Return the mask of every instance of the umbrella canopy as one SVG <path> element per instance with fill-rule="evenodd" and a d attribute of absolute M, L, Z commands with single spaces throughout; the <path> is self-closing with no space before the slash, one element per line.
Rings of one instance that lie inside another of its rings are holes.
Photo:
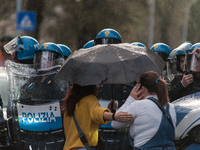
<path fill-rule="evenodd" d="M 120 44 L 97 45 L 93 47 L 86 49 L 81 49 L 72 53 L 65 62 L 58 73 L 57 72 L 56 78 L 64 80 L 81 85 L 81 86 L 103 84 L 123 84 L 130 83 L 133 81 L 138 80 L 141 75 L 142 74 L 147 71 L 155 71 L 160 75 L 164 67 L 165 62 L 156 54 L 152 51 L 143 47 L 134 46 L 131 44 L 125 43 Z"/>

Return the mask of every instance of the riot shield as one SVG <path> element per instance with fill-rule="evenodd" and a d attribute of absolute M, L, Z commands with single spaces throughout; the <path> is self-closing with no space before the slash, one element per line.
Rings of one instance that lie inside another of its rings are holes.
<path fill-rule="evenodd" d="M 37 76 L 34 70 L 31 65 L 14 63 L 16 62 L 7 61 L 5 65 L 8 73 L 9 93 L 9 104 L 8 113 L 9 117 L 13 117 L 13 121 L 14 141 L 20 145 L 22 149 L 42 150 L 44 149 L 48 150 L 55 149 L 53 150 L 59 149 L 57 150 L 63 149 L 64 141 L 64 136 L 62 120 L 61 106 L 60 101 L 65 97 L 67 87 L 63 87 L 65 84 L 60 81 L 54 79 L 55 73 L 48 76 Z"/>
<path fill-rule="evenodd" d="M 111 127 L 111 121 L 110 123 L 106 125 L 102 125 L 99 129 L 99 135 L 101 139 L 104 143 L 105 150 L 113 150 L 111 149 L 120 150 L 124 150 L 129 149 L 131 148 L 131 144 L 130 146 L 128 136 L 129 127 L 124 127 L 126 128 L 116 130 Z M 99 101 L 99 103 L 102 107 L 107 108 L 112 98 L 118 105 L 118 109 L 123 104 L 129 95 L 132 88 L 133 88 L 134 84 L 127 85 L 117 84 L 119 85 L 102 84 L 104 85 L 100 85 L 98 93 Z"/>
<path fill-rule="evenodd" d="M 177 150 L 193 150 L 200 149 L 200 104 L 200 92 L 198 92 L 193 94 L 185 96 L 177 100 L 172 102 L 173 106 L 174 105 L 177 117 L 177 122 L 175 132 L 175 145 Z"/>

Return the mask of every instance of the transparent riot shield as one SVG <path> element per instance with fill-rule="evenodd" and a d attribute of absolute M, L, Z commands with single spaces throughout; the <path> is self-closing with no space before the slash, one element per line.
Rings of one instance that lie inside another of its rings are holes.
<path fill-rule="evenodd" d="M 119 150 L 123 150 L 130 149 L 131 147 L 131 145 L 129 143 L 128 132 L 129 127 L 128 126 L 122 129 L 118 129 L 118 130 L 112 128 L 111 125 L 111 121 L 110 123 L 106 125 L 102 125 L 99 129 L 99 134 L 104 143 L 105 146 L 105 150 L 113 150 L 111 149 Z M 99 103 L 102 107 L 107 108 L 112 98 L 118 105 L 118 108 L 123 105 L 123 104 L 129 95 L 133 87 L 136 83 L 133 83 L 129 85 L 121 85 L 123 84 L 114 85 L 106 84 L 100 85 L 98 93 L 99 99 Z"/>
<path fill-rule="evenodd" d="M 36 76 L 35 71 L 31 65 L 14 63 L 16 62 L 6 61 L 6 68 L 8 73 L 9 93 L 9 104 L 8 113 L 9 117 L 13 117 L 13 125 L 14 139 L 15 143 L 20 143 L 21 149 L 44 150 L 59 150 L 63 149 L 64 143 L 64 136 L 62 120 L 61 106 L 60 102 L 65 97 L 67 87 L 63 87 L 65 84 L 60 81 L 54 79 L 55 73 L 48 76 Z"/>

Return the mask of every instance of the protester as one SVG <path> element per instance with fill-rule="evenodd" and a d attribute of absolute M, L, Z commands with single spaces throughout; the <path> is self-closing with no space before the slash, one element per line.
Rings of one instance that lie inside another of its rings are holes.
<path fill-rule="evenodd" d="M 131 145 L 134 146 L 134 150 L 150 149 L 154 149 L 159 148 L 162 150 L 166 149 L 175 150 L 174 144 L 173 142 L 175 137 L 175 133 L 174 129 L 176 124 L 176 114 L 173 105 L 169 103 L 169 100 L 167 90 L 167 86 L 164 80 L 161 79 L 158 74 L 152 71 L 150 71 L 141 75 L 139 84 L 136 85 L 132 90 L 129 97 L 123 105 L 119 108 L 117 112 L 124 111 L 133 115 L 133 120 L 124 123 L 116 121 L 112 121 L 112 127 L 118 129 L 122 128 L 130 124 L 129 132 L 130 136 L 130 140 L 132 140 Z M 168 119 L 157 105 L 159 105 L 169 117 L 172 123 Z"/>
<path fill-rule="evenodd" d="M 63 106 L 62 110 L 65 112 L 64 115 L 64 127 L 66 139 L 64 147 L 64 150 L 77 149 L 83 148 L 80 150 L 82 150 L 86 149 L 79 137 L 79 135 L 73 119 L 73 115 L 74 115 L 80 127 L 88 142 L 90 147 L 94 147 L 97 146 L 98 140 L 98 129 L 99 125 L 104 124 L 108 124 L 110 120 L 124 121 L 128 121 L 132 120 L 132 115 L 127 113 L 121 112 L 115 113 L 117 114 L 110 113 L 110 110 L 106 108 L 101 107 L 98 102 L 97 95 L 97 90 L 98 90 L 96 85 L 85 86 L 81 86 L 76 84 L 73 84 L 73 85 L 66 97 L 64 98 L 63 102 Z"/>
<path fill-rule="evenodd" d="M 177 63 L 177 71 L 181 73 L 184 73 L 183 67 L 184 69 L 185 59 L 186 51 L 192 48 L 192 44 L 189 42 L 185 42 L 183 43 L 178 47 L 176 48 L 177 52 L 176 51 Z"/>

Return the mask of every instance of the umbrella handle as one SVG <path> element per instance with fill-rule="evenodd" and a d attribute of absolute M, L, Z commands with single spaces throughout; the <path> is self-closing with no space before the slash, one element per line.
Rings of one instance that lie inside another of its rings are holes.
<path fill-rule="evenodd" d="M 111 99 L 111 112 L 114 113 L 117 111 L 115 110 L 113 110 L 113 104 L 114 102 L 112 98 Z"/>

